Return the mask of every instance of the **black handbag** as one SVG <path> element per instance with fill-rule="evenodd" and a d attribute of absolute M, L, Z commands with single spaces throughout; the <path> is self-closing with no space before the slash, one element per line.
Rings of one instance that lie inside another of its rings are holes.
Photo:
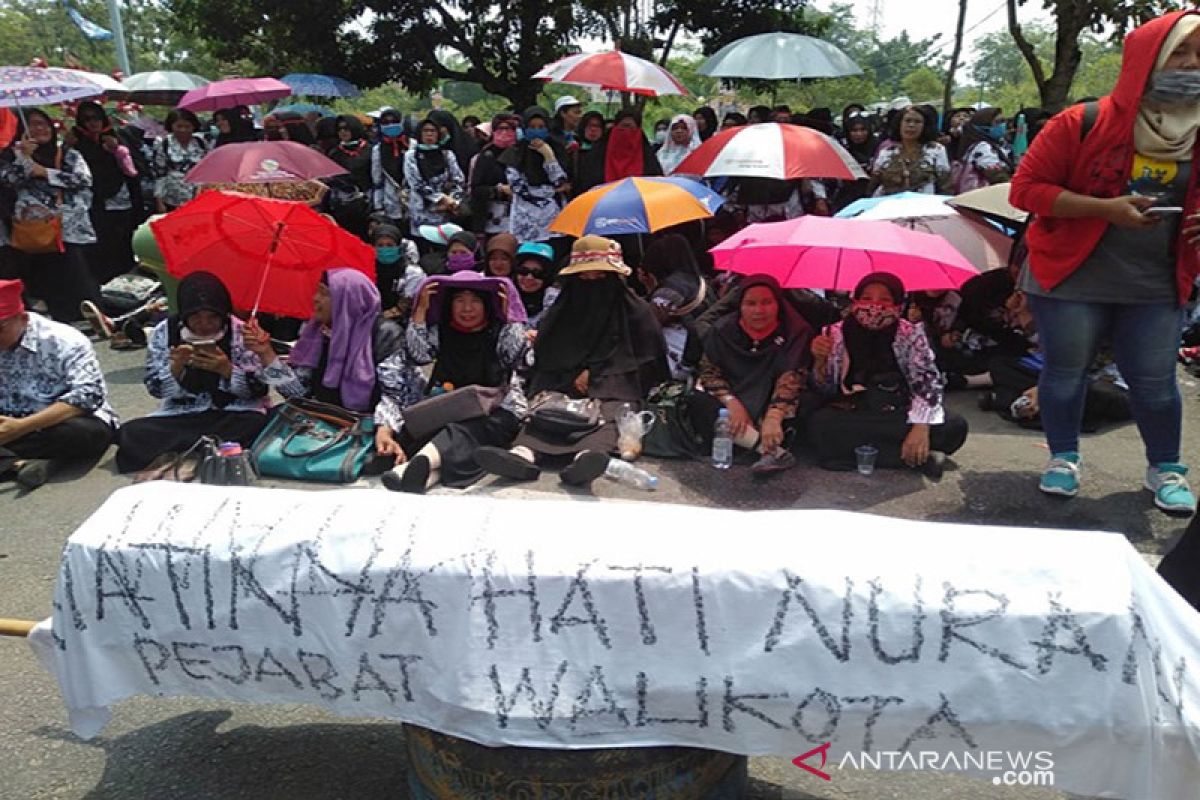
<path fill-rule="evenodd" d="M 599 400 L 589 398 L 573 399 L 560 392 L 546 391 L 538 394 L 531 403 L 527 425 L 532 430 L 549 437 L 569 441 L 577 441 L 598 429 L 604 422 L 601 412 L 601 404 Z"/>
<path fill-rule="evenodd" d="M 704 437 L 695 430 L 690 413 L 690 386 L 682 382 L 669 382 L 660 385 L 651 391 L 646 406 L 656 420 L 642 439 L 642 451 L 644 455 L 660 458 L 682 458 L 687 459 L 699 457 L 705 453 Z"/>

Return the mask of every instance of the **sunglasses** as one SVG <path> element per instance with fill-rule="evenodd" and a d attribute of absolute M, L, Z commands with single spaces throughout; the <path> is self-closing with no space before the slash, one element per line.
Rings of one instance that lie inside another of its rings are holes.
<path fill-rule="evenodd" d="M 543 269 L 536 267 L 530 267 L 522 265 L 514 268 L 514 273 L 519 276 L 527 276 L 541 279 L 543 276 Z"/>

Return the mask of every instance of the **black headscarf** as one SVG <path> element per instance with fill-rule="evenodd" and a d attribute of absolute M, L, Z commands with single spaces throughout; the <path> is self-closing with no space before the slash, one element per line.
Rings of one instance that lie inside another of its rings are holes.
<path fill-rule="evenodd" d="M 878 136 L 874 133 L 869 119 L 865 114 L 857 113 L 852 113 L 847 117 L 843 119 L 843 143 L 846 149 L 865 170 L 870 164 L 879 143 Z M 850 137 L 851 128 L 865 127 L 868 135 L 865 141 L 860 144 L 855 143 Z"/>
<path fill-rule="evenodd" d="M 480 144 L 474 137 L 463 131 L 457 119 L 450 112 L 440 109 L 432 110 L 427 118 L 432 121 L 440 128 L 446 128 L 449 132 L 449 142 L 440 143 L 442 147 L 454 153 L 460 168 L 465 174 L 468 170 L 471 159 L 479 152 Z"/>
<path fill-rule="evenodd" d="M 719 122 L 715 112 L 710 106 L 702 106 L 694 112 L 693 116 L 699 116 L 704 118 L 706 122 L 706 130 L 700 133 L 700 137 L 702 141 L 706 141 L 720 130 Z"/>
<path fill-rule="evenodd" d="M 205 271 L 198 271 L 185 276 L 177 286 L 178 314 L 168 318 L 168 341 L 172 348 L 182 343 L 181 330 L 190 316 L 201 311 L 210 311 L 224 317 L 224 333 L 217 346 L 232 359 L 232 301 L 227 288 L 216 275 Z M 218 408 L 223 408 L 237 397 L 220 388 L 221 376 L 210 371 L 185 367 L 178 382 L 182 388 L 193 394 L 208 393 Z"/>
<path fill-rule="evenodd" d="M 415 154 L 418 169 L 423 179 L 427 181 L 433 180 L 447 170 L 446 150 L 440 147 L 433 149 L 426 149 L 421 142 L 421 129 L 428 125 L 439 126 L 432 114 L 418 125 Z"/>
<path fill-rule="evenodd" d="M 126 182 L 126 177 L 119 167 L 115 155 L 104 149 L 102 142 L 104 136 L 117 136 L 106 113 L 100 104 L 92 101 L 84 101 L 77 106 L 76 113 L 76 121 L 90 115 L 99 115 L 103 125 L 102 131 L 93 136 L 81 122 L 74 127 L 75 148 L 85 160 L 92 174 L 93 205 L 102 209 L 104 201 L 115 196 Z"/>
<path fill-rule="evenodd" d="M 528 253 L 518 253 L 514 260 L 514 270 L 523 262 L 527 260 L 535 261 L 541 265 L 541 271 L 539 277 L 543 286 L 535 292 L 530 293 L 523 290 L 519 280 L 515 281 L 524 307 L 531 318 L 541 313 L 544 307 L 546 292 L 555 281 L 556 273 L 553 262 L 538 255 Z"/>
<path fill-rule="evenodd" d="M 256 141 L 257 136 L 252 122 L 243 115 L 240 107 L 235 109 L 223 109 L 215 111 L 213 115 L 214 122 L 219 119 L 225 119 L 231 127 L 228 134 L 222 133 L 218 134 L 214 146 L 219 147 L 225 144 Z"/>
<path fill-rule="evenodd" d="M 867 386 L 880 376 L 899 376 L 901 371 L 894 352 L 894 342 L 899 322 L 877 331 L 863 328 L 851 313 L 843 322 L 843 334 L 849 365 L 845 380 L 847 386 L 860 385 Z M 866 275 L 856 286 L 852 296 L 856 300 L 860 299 L 865 289 L 872 284 L 881 284 L 887 288 L 895 304 L 900 307 L 904 299 L 904 285 L 897 276 L 887 272 L 876 272 Z"/>
<path fill-rule="evenodd" d="M 448 382 L 457 388 L 470 385 L 491 386 L 505 386 L 510 378 L 509 372 L 501 366 L 497 354 L 497 345 L 503 322 L 495 319 L 492 310 L 492 303 L 478 291 L 470 289 L 455 289 L 449 291 L 443 302 L 444 311 L 439 322 L 439 340 L 438 357 L 431 375 L 430 386 L 440 386 Z M 452 324 L 452 303 L 455 297 L 467 291 L 479 297 L 484 305 L 487 322 L 481 330 L 473 332 L 465 332 L 458 329 Z"/>
<path fill-rule="evenodd" d="M 965 157 L 970 149 L 979 142 L 988 142 L 998 157 L 1011 169 L 1011 162 L 1000 140 L 990 135 L 984 128 L 989 128 L 1002 113 L 1000 108 L 989 107 L 976 111 L 968 122 L 962 127 L 957 148 L 959 158 Z"/>
<path fill-rule="evenodd" d="M 53 121 L 49 115 L 39 109 L 24 109 L 26 120 L 34 116 L 39 116 L 45 120 L 51 131 L 51 137 L 48 143 L 38 145 L 31 157 L 33 161 L 44 167 L 51 169 L 57 168 L 58 146 L 58 136 Z M 19 135 L 15 141 L 20 139 Z M 26 132 L 22 131 L 21 136 Z"/>
<path fill-rule="evenodd" d="M 530 140 L 526 139 L 509 148 L 500 155 L 499 160 L 502 164 L 516 168 L 521 172 L 531 186 L 547 185 L 551 183 L 546 171 L 544 157 L 531 146 Z M 522 114 L 522 123 L 527 128 L 532 119 L 539 118 L 548 123 L 551 115 L 544 109 L 538 106 L 531 106 Z M 562 146 L 553 137 L 546 140 L 561 164 L 565 156 Z"/>
<path fill-rule="evenodd" d="M 378 144 L 381 168 L 385 174 L 390 176 L 399 183 L 403 184 L 403 157 L 409 146 L 409 140 L 403 118 L 396 110 L 388 108 L 379 115 L 380 136 Z M 386 124 L 402 124 L 402 133 L 396 137 L 389 137 L 383 134 L 382 127 Z M 394 122 L 384 122 L 390 119 Z"/>
<path fill-rule="evenodd" d="M 575 275 L 561 278 L 561 293 L 541 322 L 535 346 L 535 366 L 530 389 L 532 396 L 543 390 L 567 391 L 577 375 L 585 369 L 589 371 L 589 394 L 599 399 L 638 402 L 644 399 L 652 387 L 668 378 L 664 341 L 660 327 L 649 305 L 634 294 L 619 274 L 611 272 L 596 280 L 584 280 Z M 595 392 L 622 384 L 630 396 L 601 396 Z M 620 376 L 628 378 L 627 384 Z"/>
<path fill-rule="evenodd" d="M 767 411 L 779 376 L 790 370 L 797 370 L 808 363 L 812 329 L 784 298 L 780 285 L 773 277 L 761 274 L 748 277 L 740 284 L 737 310 L 721 318 L 704 336 L 704 350 L 707 357 L 728 381 L 733 394 L 743 405 L 754 420 L 759 420 Z M 779 312 L 779 325 L 765 340 L 754 342 L 741 325 L 741 302 L 747 292 L 753 287 L 766 287 L 775 298 Z"/>

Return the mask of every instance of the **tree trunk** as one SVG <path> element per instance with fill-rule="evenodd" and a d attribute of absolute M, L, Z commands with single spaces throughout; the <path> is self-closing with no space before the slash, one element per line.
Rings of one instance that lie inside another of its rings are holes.
<path fill-rule="evenodd" d="M 1031 68 L 1043 109 L 1053 114 L 1063 109 L 1068 103 L 1071 87 L 1082 57 L 1078 42 L 1080 34 L 1086 29 L 1088 22 L 1088 10 L 1083 2 L 1056 2 L 1055 62 L 1050 77 L 1046 76 L 1045 70 L 1032 45 L 1024 36 L 1018 21 L 1016 12 L 1017 0 L 1007 0 L 1009 30 L 1018 48 Z"/>
<path fill-rule="evenodd" d="M 964 34 L 964 29 L 968 0 L 960 0 L 958 18 L 954 46 L 947 71 L 944 89 L 942 115 L 943 120 L 948 120 L 953 106 L 953 93 L 955 73 L 958 67 L 962 49 Z"/>

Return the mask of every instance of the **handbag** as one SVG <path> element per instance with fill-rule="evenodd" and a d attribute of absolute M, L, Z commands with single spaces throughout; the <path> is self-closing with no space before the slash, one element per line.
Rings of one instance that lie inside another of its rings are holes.
<path fill-rule="evenodd" d="M 538 394 L 530 404 L 530 412 L 527 424 L 530 429 L 550 437 L 565 439 L 570 442 L 577 441 L 600 427 L 603 423 L 600 401 L 592 398 L 573 399 L 560 392 L 545 391 Z"/>
<path fill-rule="evenodd" d="M 470 385 L 424 399 L 403 410 L 403 427 L 413 438 L 421 440 L 432 435 L 451 423 L 487 416 L 500 407 L 508 391 L 508 386 L 491 387 L 476 385 Z"/>
<path fill-rule="evenodd" d="M 706 449 L 704 437 L 695 430 L 690 413 L 689 385 L 681 382 L 669 382 L 660 385 L 650 392 L 646 408 L 654 415 L 655 421 L 642 439 L 642 451 L 644 455 L 660 458 L 695 458 L 703 455 Z"/>
<path fill-rule="evenodd" d="M 10 242 L 12 247 L 21 252 L 33 255 L 65 252 L 62 236 L 62 218 L 61 209 L 63 194 L 60 189 L 56 194 L 55 206 L 52 208 L 40 203 L 28 204 L 15 213 L 12 220 Z M 55 169 L 60 169 L 62 162 L 62 147 L 57 149 Z"/>
<path fill-rule="evenodd" d="M 275 409 L 272 417 L 253 444 L 251 450 L 259 475 L 318 482 L 349 483 L 356 480 L 374 451 L 374 423 L 371 415 L 360 414 L 334 405 L 306 398 L 293 398 Z"/>

